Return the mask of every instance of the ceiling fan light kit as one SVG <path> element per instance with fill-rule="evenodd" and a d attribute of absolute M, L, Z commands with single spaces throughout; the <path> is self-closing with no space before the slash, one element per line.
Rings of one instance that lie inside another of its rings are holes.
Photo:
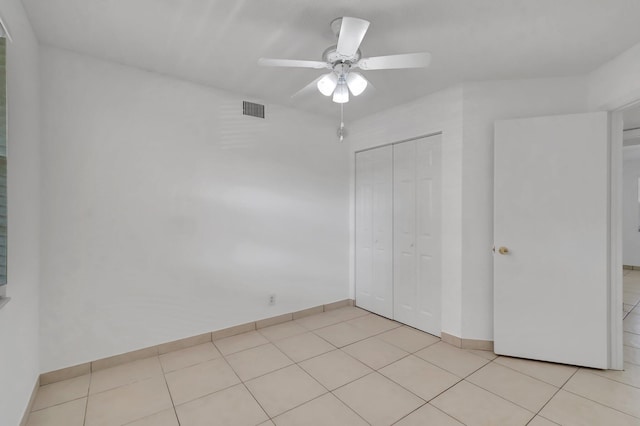
<path fill-rule="evenodd" d="M 333 93 L 333 102 L 341 104 L 346 103 L 349 101 L 349 91 L 346 84 L 344 82 L 340 82 Z"/>
<path fill-rule="evenodd" d="M 318 81 L 317 86 L 318 90 L 325 96 L 330 96 L 335 90 L 338 83 L 338 78 L 336 74 L 332 73 L 329 73 L 325 75 Z"/>
<path fill-rule="evenodd" d="M 330 26 L 337 38 L 337 44 L 326 49 L 322 56 L 323 61 L 314 61 L 264 58 L 259 59 L 258 64 L 265 66 L 322 69 L 330 69 L 331 71 L 318 79 L 316 85 L 319 92 L 325 96 L 332 96 L 333 102 L 343 105 L 349 101 L 349 91 L 354 97 L 362 94 L 370 83 L 362 74 L 352 71 L 352 69 L 375 70 L 413 68 L 423 68 L 428 66 L 430 62 L 430 54 L 426 52 L 383 56 L 363 58 L 359 48 L 370 25 L 367 20 L 351 17 L 343 17 L 332 20 Z"/>

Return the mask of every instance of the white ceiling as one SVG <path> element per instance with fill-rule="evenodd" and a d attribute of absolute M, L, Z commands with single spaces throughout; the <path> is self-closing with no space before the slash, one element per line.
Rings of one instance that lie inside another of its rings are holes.
<path fill-rule="evenodd" d="M 345 108 L 346 118 L 355 118 L 414 99 L 464 81 L 562 76 L 588 72 L 640 41 L 640 1 L 636 0 L 251 0 L 23 0 L 39 40 L 43 43 L 244 94 L 251 100 L 278 103 L 314 112 L 335 115 L 339 107 L 318 93 L 311 93 L 291 99 L 291 95 L 321 74 L 322 70 L 261 68 L 256 63 L 259 57 L 319 60 L 324 49 L 335 42 L 328 23 L 337 16 L 356 16 L 372 22 L 361 48 L 364 56 L 430 51 L 433 55 L 431 68 L 424 70 L 371 71 L 364 73 L 377 89 L 352 100 Z"/>

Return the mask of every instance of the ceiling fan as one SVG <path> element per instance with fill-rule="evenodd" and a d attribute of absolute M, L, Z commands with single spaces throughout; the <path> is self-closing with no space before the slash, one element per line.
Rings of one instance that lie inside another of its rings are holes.
<path fill-rule="evenodd" d="M 359 48 L 371 22 L 359 18 L 349 17 L 337 18 L 331 22 L 331 28 L 338 38 L 337 44 L 326 49 L 322 56 L 322 61 L 297 60 L 264 58 L 259 59 L 258 63 L 264 66 L 327 69 L 332 71 L 319 77 L 306 87 L 311 87 L 315 85 L 324 96 L 333 96 L 333 101 L 341 104 L 349 101 L 349 92 L 354 96 L 358 96 L 366 89 L 369 84 L 368 80 L 360 73 L 353 71 L 353 69 L 374 70 L 413 68 L 423 68 L 429 65 L 431 55 L 427 52 L 381 56 L 364 58 Z"/>

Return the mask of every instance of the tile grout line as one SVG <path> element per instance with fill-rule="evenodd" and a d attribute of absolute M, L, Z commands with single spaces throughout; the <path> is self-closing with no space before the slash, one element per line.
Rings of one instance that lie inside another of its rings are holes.
<path fill-rule="evenodd" d="M 621 385 L 627 386 L 640 390 L 640 386 L 637 386 L 626 383 L 612 378 L 597 374 L 591 371 L 584 368 L 580 368 L 585 371 L 585 373 L 595 376 L 599 378 L 603 378 Z M 601 370 L 604 371 L 612 371 L 612 370 Z M 617 371 L 618 370 L 614 370 L 613 371 Z"/>
<path fill-rule="evenodd" d="M 271 422 L 274 423 L 273 418 L 266 410 L 263 406 L 258 400 L 246 383 L 239 375 L 223 354 L 223 357 L 228 366 L 229 366 L 240 381 L 243 386 L 249 393 Z M 281 353 L 293 363 L 288 365 L 253 378 L 247 380 L 247 382 L 252 380 L 257 379 L 271 373 L 282 370 L 289 367 L 293 365 L 298 365 L 296 363 L 273 343 L 270 340 L 268 344 L 273 345 L 275 349 Z M 262 344 L 264 345 L 259 345 L 253 348 L 245 349 L 248 350 L 253 349 L 257 347 L 264 346 L 267 344 Z M 300 367 L 299 368 L 306 373 L 306 371 Z M 234 353 L 243 352 L 241 351 L 237 352 Z"/>
<path fill-rule="evenodd" d="M 169 395 L 174 414 L 175 417 L 178 423 L 178 426 L 180 426 L 180 420 L 177 414 L 177 411 L 176 406 L 173 399 L 173 396 L 170 389 L 168 385 L 168 382 L 166 377 L 166 373 L 163 366 L 159 355 L 158 356 L 158 361 L 160 364 L 161 369 L 163 373 L 162 375 L 164 380 L 165 386 Z"/>
<path fill-rule="evenodd" d="M 89 373 L 89 384 L 87 390 L 87 394 L 86 398 L 87 398 L 85 405 L 84 415 L 83 420 L 83 426 L 86 426 L 87 413 L 88 409 L 88 404 L 90 393 L 92 378 L 93 374 L 91 373 Z"/>
<path fill-rule="evenodd" d="M 563 388 L 564 391 L 597 404 L 601 406 L 605 407 L 623 414 L 630 417 L 637 419 L 640 419 L 640 417 L 628 413 L 614 407 L 609 406 L 601 402 L 592 399 L 569 390 Z"/>
<path fill-rule="evenodd" d="M 53 407 L 57 407 L 61 405 L 66 404 L 70 402 L 76 401 L 80 399 L 87 398 L 88 400 L 88 394 L 87 396 L 83 396 L 77 397 L 72 399 L 57 403 L 35 410 L 32 410 L 28 413 L 34 413 L 42 411 Z"/>
<path fill-rule="evenodd" d="M 550 383 L 537 377 L 531 375 L 507 365 L 496 362 L 496 364 L 509 369 L 516 372 L 551 386 L 558 388 L 562 388 L 567 381 L 577 372 L 577 370 L 570 375 L 568 379 L 565 380 L 561 386 L 555 385 L 557 384 Z M 542 362 L 543 363 L 564 366 L 579 369 L 580 367 L 567 364 L 553 363 L 551 362 L 534 360 L 521 358 L 513 358 L 516 359 L 528 361 Z M 501 355 L 496 357 L 492 362 L 503 356 Z"/>
<path fill-rule="evenodd" d="M 557 390 L 552 396 L 538 411 L 535 415 L 534 417 L 540 415 L 541 417 L 545 417 L 540 414 L 545 407 L 551 402 L 560 391 L 560 390 L 564 390 L 564 386 L 570 381 L 570 379 L 581 369 L 579 368 L 571 374 L 571 375 Z"/>

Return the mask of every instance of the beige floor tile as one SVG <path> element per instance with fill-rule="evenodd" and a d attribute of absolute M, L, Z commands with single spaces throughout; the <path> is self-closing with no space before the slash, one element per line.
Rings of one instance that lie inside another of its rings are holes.
<path fill-rule="evenodd" d="M 577 367 L 532 360 L 500 356 L 494 362 L 513 369 L 530 376 L 555 386 L 560 387 L 565 384 L 568 379 L 577 371 Z"/>
<path fill-rule="evenodd" d="M 242 380 L 245 381 L 287 366 L 293 363 L 290 359 L 272 344 L 267 344 L 230 355 L 227 358 L 228 362 Z"/>
<path fill-rule="evenodd" d="M 640 334 L 636 334 L 632 333 L 624 332 L 624 345 L 631 346 L 631 347 L 640 348 Z"/>
<path fill-rule="evenodd" d="M 382 317 L 374 314 L 371 314 L 362 316 L 346 322 L 370 335 L 379 334 L 392 329 L 402 326 L 402 324 Z"/>
<path fill-rule="evenodd" d="M 125 424 L 171 408 L 172 404 L 166 384 L 163 376 L 159 376 L 99 393 L 90 395 L 88 400 L 85 426 L 105 426 Z"/>
<path fill-rule="evenodd" d="M 431 405 L 429 403 L 424 405 L 393 425 L 396 426 L 424 426 L 428 425 L 439 426 L 465 426 L 455 419 Z"/>
<path fill-rule="evenodd" d="M 534 413 L 528 411 L 487 391 L 468 382 L 462 381 L 433 400 L 431 404 L 465 424 L 469 426 L 482 425 L 507 425 L 511 426 L 526 425 L 528 421 L 534 417 Z"/>
<path fill-rule="evenodd" d="M 633 305 L 625 304 L 623 304 L 623 313 L 627 313 L 631 311 L 634 307 Z"/>
<path fill-rule="evenodd" d="M 30 413 L 27 426 L 83 426 L 87 398 L 82 398 L 36 411 Z"/>
<path fill-rule="evenodd" d="M 160 376 L 163 374 L 162 368 L 158 357 L 152 357 L 130 362 L 106 369 L 100 370 L 92 373 L 89 393 L 94 394 L 150 378 Z"/>
<path fill-rule="evenodd" d="M 563 389 L 586 398 L 636 417 L 640 417 L 640 389 L 599 376 L 591 373 L 586 370 L 581 369 L 570 379 Z"/>
<path fill-rule="evenodd" d="M 599 375 L 610 379 L 633 386 L 640 389 L 640 366 L 634 364 L 626 363 L 625 362 L 623 371 L 609 370 L 605 370 L 589 369 L 588 371 L 593 374 Z"/>
<path fill-rule="evenodd" d="M 638 419 L 574 394 L 560 390 L 542 410 L 539 414 L 547 419 L 564 426 L 574 426 L 597 425 L 636 426 L 640 425 L 640 419 Z"/>
<path fill-rule="evenodd" d="M 466 380 L 476 385 L 535 413 L 539 411 L 553 396 L 557 392 L 558 388 L 556 387 L 499 364 L 492 363 L 485 366 L 468 377 Z"/>
<path fill-rule="evenodd" d="M 413 355 L 411 355 L 381 369 L 379 372 L 425 400 L 428 401 L 435 397 L 458 382 L 460 378 Z"/>
<path fill-rule="evenodd" d="M 401 326 L 378 335 L 376 337 L 402 349 L 408 352 L 412 353 L 436 343 L 440 341 L 440 338 L 407 326 Z"/>
<path fill-rule="evenodd" d="M 345 307 L 334 310 L 326 312 L 331 316 L 340 320 L 341 321 L 347 321 L 370 314 L 369 312 L 360 308 L 356 307 Z"/>
<path fill-rule="evenodd" d="M 260 329 L 258 332 L 272 342 L 278 340 L 282 339 L 307 332 L 307 329 L 292 321 L 288 321 L 288 322 Z"/>
<path fill-rule="evenodd" d="M 640 349 L 629 346 L 624 346 L 623 351 L 624 349 L 624 361 L 630 363 L 637 364 L 635 365 L 640 365 Z"/>
<path fill-rule="evenodd" d="M 295 323 L 309 330 L 314 330 L 332 325 L 338 323 L 342 321 L 339 317 L 332 313 L 332 311 L 331 311 L 313 315 L 294 320 L 294 324 Z"/>
<path fill-rule="evenodd" d="M 244 385 L 240 384 L 176 407 L 176 410 L 181 426 L 254 426 L 269 419 L 268 417 Z"/>
<path fill-rule="evenodd" d="M 398 360 L 408 355 L 408 352 L 388 343 L 378 339 L 375 336 L 344 347 L 343 351 L 362 362 L 373 369 L 377 370 Z"/>
<path fill-rule="evenodd" d="M 171 372 L 166 374 L 166 379 L 174 404 L 178 405 L 218 391 L 241 382 L 233 370 L 223 358 L 216 359 Z"/>
<path fill-rule="evenodd" d="M 466 350 L 460 349 L 443 342 L 439 342 L 415 353 L 415 355 L 444 369 L 462 378 L 465 377 L 489 362 L 487 359 L 474 355 Z"/>
<path fill-rule="evenodd" d="M 263 335 L 256 331 L 249 332 L 221 339 L 215 341 L 214 344 L 223 355 L 227 355 L 265 344 L 269 342 Z"/>
<path fill-rule="evenodd" d="M 171 408 L 141 419 L 130 423 L 126 424 L 126 426 L 179 426 L 175 411 Z"/>
<path fill-rule="evenodd" d="M 634 281 L 636 282 L 629 283 L 624 286 L 623 292 L 628 291 L 626 292 L 637 293 L 635 294 L 640 293 L 640 281 Z"/>
<path fill-rule="evenodd" d="M 37 410 L 81 398 L 86 397 L 88 393 L 90 378 L 90 374 L 46 385 L 39 388 L 33 405 L 32 410 Z"/>
<path fill-rule="evenodd" d="M 290 337 L 274 342 L 275 345 L 290 358 L 295 362 L 299 362 L 333 350 L 335 349 L 335 347 L 315 334 L 310 332 Z"/>
<path fill-rule="evenodd" d="M 327 390 L 301 368 L 296 365 L 290 366 L 246 382 L 246 386 L 270 417 L 274 417 L 286 411 L 298 406 L 319 396 L 327 392 Z"/>
<path fill-rule="evenodd" d="M 337 388 L 362 377 L 373 371 L 370 368 L 340 350 L 335 350 L 300 363 L 299 365 L 329 390 L 333 390 Z"/>
<path fill-rule="evenodd" d="M 274 424 L 271 420 L 266 420 L 268 421 L 259 424 L 258 426 L 275 426 L 275 422 Z"/>
<path fill-rule="evenodd" d="M 491 351 L 479 350 L 471 350 L 467 349 L 467 351 L 475 355 L 479 356 L 488 360 L 493 360 L 497 358 L 497 355 Z"/>
<path fill-rule="evenodd" d="M 625 332 L 629 332 L 637 334 L 640 334 L 640 315 L 631 313 L 623 320 L 623 328 Z"/>
<path fill-rule="evenodd" d="M 277 426 L 324 426 L 333 425 L 356 426 L 368 426 L 366 422 L 334 396 L 331 394 L 325 394 L 279 416 L 274 419 Z"/>
<path fill-rule="evenodd" d="M 335 395 L 347 405 L 372 425 L 388 425 L 392 424 L 424 404 L 424 401 L 378 373 L 375 372 L 333 391 Z"/>
<path fill-rule="evenodd" d="M 213 344 L 210 342 L 202 344 L 164 354 L 159 356 L 162 367 L 165 373 L 173 371 L 201 363 L 207 361 L 219 358 L 222 356 Z"/>
<path fill-rule="evenodd" d="M 529 422 L 527 426 L 555 426 L 558 424 L 544 418 L 540 416 L 537 416 Z"/>
<path fill-rule="evenodd" d="M 316 330 L 314 332 L 321 337 L 336 347 L 342 347 L 347 345 L 364 339 L 371 335 L 345 322 L 340 323 Z"/>

